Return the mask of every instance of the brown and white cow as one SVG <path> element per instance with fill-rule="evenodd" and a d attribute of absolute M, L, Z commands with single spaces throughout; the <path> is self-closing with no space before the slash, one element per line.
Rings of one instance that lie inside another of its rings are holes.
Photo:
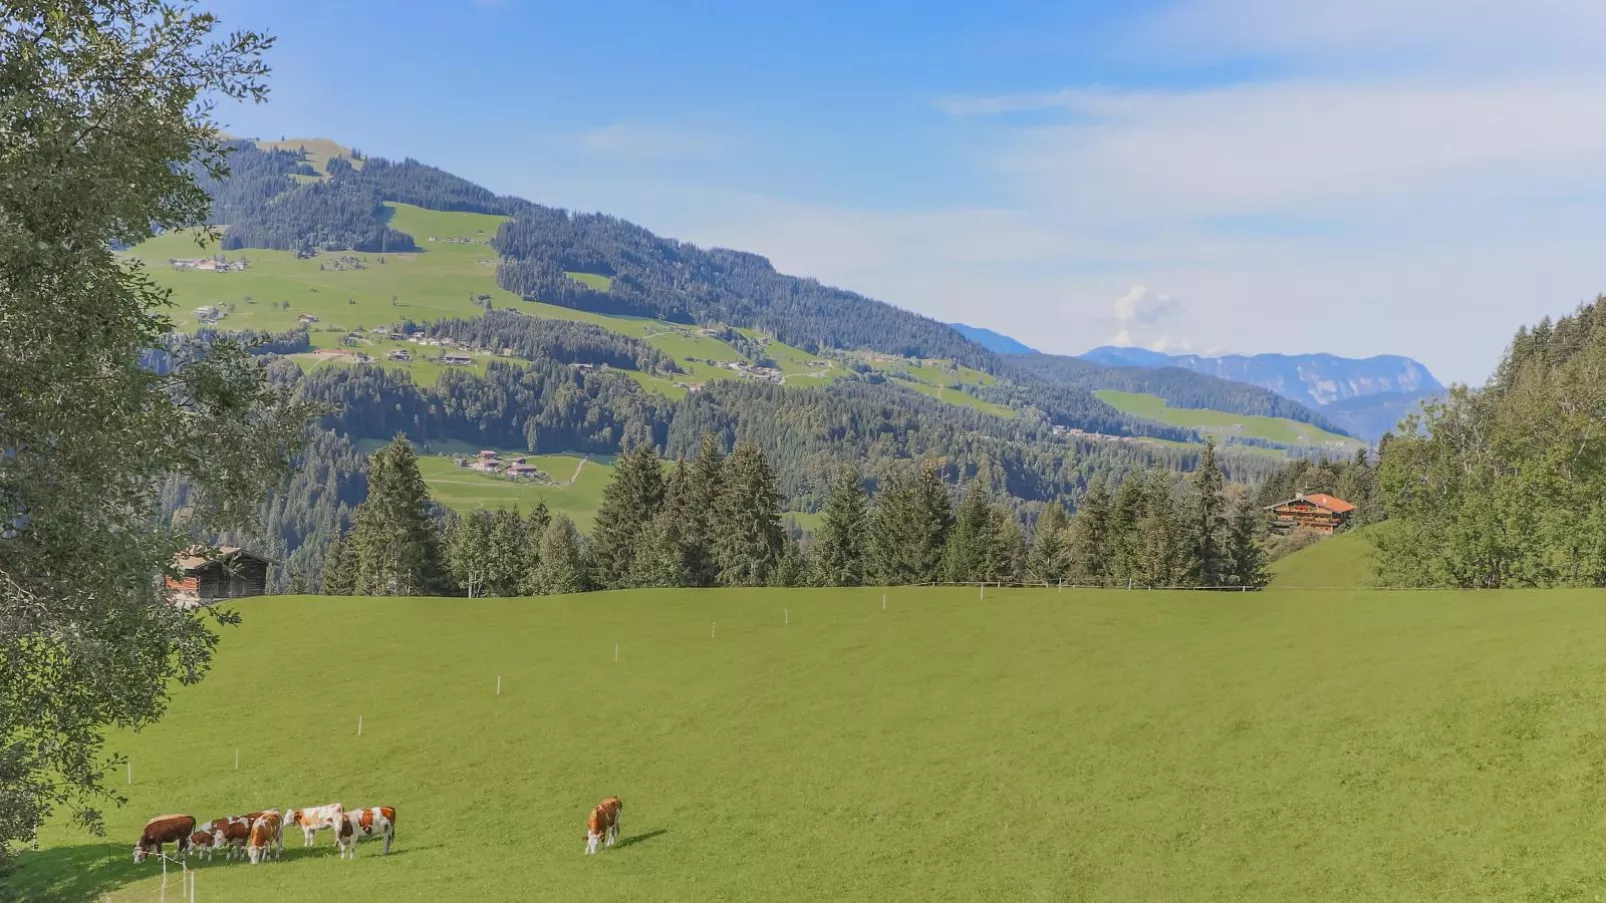
<path fill-rule="evenodd" d="M 199 857 L 203 856 L 209 860 L 215 848 L 214 835 L 204 829 L 193 832 L 190 838 L 189 851 Z"/>
<path fill-rule="evenodd" d="M 210 839 L 205 845 L 196 844 L 209 860 L 217 850 L 224 850 L 228 858 L 233 859 L 237 853 L 243 854 L 248 841 L 253 823 L 264 812 L 255 812 L 244 815 L 215 819 L 204 824 L 198 833 L 206 833 Z"/>
<path fill-rule="evenodd" d="M 618 834 L 622 804 L 620 797 L 607 797 L 593 809 L 588 819 L 586 855 L 596 854 L 599 842 L 606 841 L 605 845 L 610 847 L 614 845 Z"/>
<path fill-rule="evenodd" d="M 176 843 L 181 854 L 187 851 L 196 822 L 194 816 L 179 814 L 169 814 L 155 817 L 149 820 L 144 827 L 143 831 L 133 850 L 133 862 L 138 863 L 144 861 L 154 850 L 159 856 L 165 843 Z"/>
<path fill-rule="evenodd" d="M 300 826 L 304 837 L 304 847 L 313 846 L 317 831 L 327 828 L 335 828 L 340 825 L 344 811 L 343 805 L 339 802 L 310 808 L 292 810 L 287 819 L 288 823 Z"/>
<path fill-rule="evenodd" d="M 382 836 L 384 840 L 383 854 L 388 854 L 393 840 L 396 820 L 396 810 L 392 807 L 369 807 L 344 812 L 336 833 L 336 844 L 342 859 L 349 857 L 354 859 L 357 842 L 364 837 Z"/>
<path fill-rule="evenodd" d="M 278 859 L 278 851 L 281 845 L 282 821 L 277 810 L 268 810 L 257 817 L 252 823 L 247 848 L 248 856 L 252 864 L 257 864 L 270 856 Z"/>

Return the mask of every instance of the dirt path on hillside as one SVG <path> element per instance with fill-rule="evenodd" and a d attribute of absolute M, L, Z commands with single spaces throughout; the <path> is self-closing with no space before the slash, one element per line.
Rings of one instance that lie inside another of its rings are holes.
<path fill-rule="evenodd" d="M 582 456 L 576 467 L 574 472 L 570 479 L 564 486 L 571 487 L 575 485 L 579 478 L 588 459 L 588 456 Z"/>

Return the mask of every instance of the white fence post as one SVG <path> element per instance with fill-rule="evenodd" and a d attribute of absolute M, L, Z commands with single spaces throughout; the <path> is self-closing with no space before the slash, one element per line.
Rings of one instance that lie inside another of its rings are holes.
<path fill-rule="evenodd" d="M 357 736 L 361 736 L 362 732 L 363 722 L 363 716 L 359 715 L 359 718 L 357 726 Z"/>
<path fill-rule="evenodd" d="M 614 660 L 616 663 L 619 661 L 620 645 L 616 640 L 614 654 Z"/>
<path fill-rule="evenodd" d="M 500 696 L 501 692 L 502 682 L 502 676 L 498 675 L 496 683 L 496 695 Z"/>

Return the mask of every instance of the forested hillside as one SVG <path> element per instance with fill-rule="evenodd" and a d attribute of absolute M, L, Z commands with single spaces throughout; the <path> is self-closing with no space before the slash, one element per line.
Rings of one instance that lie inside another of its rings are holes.
<path fill-rule="evenodd" d="M 1172 407 L 1215 410 L 1229 413 L 1282 418 L 1310 424 L 1333 433 L 1348 435 L 1343 428 L 1302 404 L 1260 387 L 1173 367 L 1155 369 L 1132 366 L 1111 366 L 1076 357 L 1033 353 L 1008 355 L 1004 358 L 1011 373 L 1026 373 L 1057 384 L 1095 390 L 1112 390 L 1150 394 L 1165 399 Z"/>
<path fill-rule="evenodd" d="M 1482 390 L 1454 389 L 1443 404 L 1434 404 L 1402 435 L 1385 444 L 1378 478 L 1390 519 L 1372 530 L 1381 581 L 1398 586 L 1510 587 L 1515 586 L 1606 586 L 1606 397 L 1606 296 L 1568 316 L 1520 330 L 1489 383 Z"/>

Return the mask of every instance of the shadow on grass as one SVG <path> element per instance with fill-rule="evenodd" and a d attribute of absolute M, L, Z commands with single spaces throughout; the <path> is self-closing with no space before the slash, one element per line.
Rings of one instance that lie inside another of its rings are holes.
<path fill-rule="evenodd" d="M 649 841 L 664 834 L 668 833 L 667 829 L 657 829 L 638 835 L 631 835 L 616 841 L 614 849 L 618 849 Z"/>
<path fill-rule="evenodd" d="M 0 899 L 13 899 L 27 903 L 43 901 L 95 900 L 151 875 L 153 867 L 159 875 L 161 865 L 154 860 L 138 865 L 132 862 L 132 844 L 98 843 L 21 853 L 17 858 L 17 870 L 0 880 Z"/>
<path fill-rule="evenodd" d="M 131 884 L 161 874 L 161 863 L 154 859 L 138 864 L 132 862 L 132 844 L 96 843 L 69 847 L 58 847 L 36 852 L 24 851 L 17 858 L 17 868 L 11 874 L 0 878 L 0 901 L 24 903 L 61 903 L 65 901 L 94 901 L 119 891 Z M 282 862 L 289 864 L 304 859 L 320 859 L 337 855 L 337 849 L 331 844 L 306 849 L 286 847 Z M 250 867 L 245 859 L 227 860 L 220 855 L 212 860 L 190 859 L 190 867 L 202 870 L 217 867 Z M 398 845 L 392 847 L 389 857 L 438 849 L 442 845 L 404 846 Z M 358 847 L 361 858 L 387 858 L 380 847 Z M 179 866 L 169 863 L 170 879 L 176 882 Z"/>

